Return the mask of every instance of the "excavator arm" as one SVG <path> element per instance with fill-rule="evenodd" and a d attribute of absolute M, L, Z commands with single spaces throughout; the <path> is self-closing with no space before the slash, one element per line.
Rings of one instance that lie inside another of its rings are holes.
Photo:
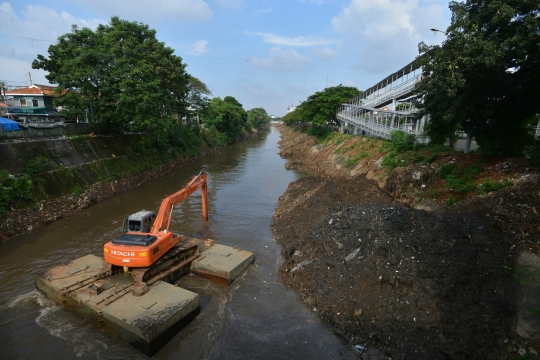
<path fill-rule="evenodd" d="M 184 200 L 197 190 L 200 188 L 202 193 L 202 207 L 203 221 L 208 221 L 207 196 L 207 174 L 202 170 L 198 175 L 194 177 L 186 187 L 171 195 L 165 198 L 162 203 L 150 233 L 155 234 L 162 230 L 168 232 L 172 216 L 172 211 L 175 205 Z"/>
<path fill-rule="evenodd" d="M 151 266 L 165 255 L 170 256 L 177 255 L 167 253 L 179 242 L 179 236 L 169 232 L 169 228 L 172 217 L 172 213 L 174 206 L 184 200 L 198 189 L 202 189 L 202 206 L 203 220 L 208 221 L 207 198 L 207 174 L 202 170 L 198 175 L 194 177 L 188 185 L 179 191 L 165 198 L 160 207 L 159 211 L 149 232 L 135 230 L 131 230 L 114 239 L 104 245 L 104 259 L 106 263 L 118 266 L 123 266 L 125 272 L 130 268 L 147 268 Z M 144 229 L 143 220 L 139 218 L 139 229 Z M 147 216 L 152 212 L 142 211 L 143 215 Z M 146 270 L 141 270 L 140 274 L 146 274 Z"/>

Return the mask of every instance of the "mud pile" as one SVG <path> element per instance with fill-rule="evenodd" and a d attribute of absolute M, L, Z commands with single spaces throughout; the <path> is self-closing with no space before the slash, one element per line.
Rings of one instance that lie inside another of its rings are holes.
<path fill-rule="evenodd" d="M 286 261 L 280 269 L 285 283 L 298 292 L 303 302 L 323 319 L 348 344 L 380 349 L 385 355 L 394 359 L 477 359 L 518 358 L 518 350 L 535 359 L 537 344 L 529 343 L 527 349 L 514 345 L 516 307 L 514 269 L 517 255 L 525 250 L 538 254 L 540 239 L 540 190 L 537 179 L 489 196 L 465 201 L 436 213 L 411 208 L 396 201 L 380 189 L 375 182 L 361 176 L 345 177 L 333 168 L 321 171 L 325 176 L 313 174 L 292 183 L 280 199 L 274 215 L 273 229 Z M 290 160 L 298 168 L 308 168 L 311 164 L 304 165 L 301 155 Z"/>

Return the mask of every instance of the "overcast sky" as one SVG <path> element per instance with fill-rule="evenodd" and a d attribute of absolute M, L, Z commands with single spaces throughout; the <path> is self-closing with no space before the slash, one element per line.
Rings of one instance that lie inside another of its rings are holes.
<path fill-rule="evenodd" d="M 39 54 L 47 55 L 47 49 L 60 35 L 70 31 L 72 24 L 93 29 L 100 23 L 107 23 L 114 14 L 123 19 L 142 22 L 157 30 L 157 39 L 176 50 L 175 54 L 182 57 L 189 73 L 205 82 L 215 97 L 234 96 L 247 109 L 263 106 L 271 115 L 282 116 L 291 104 L 297 105 L 315 92 L 323 90 L 325 86 L 348 85 L 364 90 L 414 59 L 419 41 L 437 45 L 445 38 L 442 33 L 433 34 L 429 28 L 446 29 L 450 21 L 448 2 L 441 0 L 184 0 L 15 0 L 4 2 L 0 1 L 0 79 L 11 85 L 29 85 L 27 72 L 31 72 L 33 83 L 48 84 L 43 71 L 31 69 L 31 62 Z"/>

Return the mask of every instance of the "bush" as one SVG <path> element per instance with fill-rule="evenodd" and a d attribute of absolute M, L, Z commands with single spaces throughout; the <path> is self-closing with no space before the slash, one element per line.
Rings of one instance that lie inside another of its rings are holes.
<path fill-rule="evenodd" d="M 395 130 L 390 133 L 390 137 L 393 144 L 394 149 L 401 151 L 405 151 L 412 150 L 415 146 L 416 142 L 416 138 L 414 134 L 410 134 L 399 130 Z"/>
<path fill-rule="evenodd" d="M 462 194 L 472 191 L 476 188 L 475 184 L 472 182 L 475 180 L 476 176 L 481 170 L 481 166 L 477 163 L 468 168 L 462 169 L 459 168 L 457 163 L 452 163 L 450 164 L 444 164 L 438 169 L 437 174 L 442 178 L 446 180 L 446 187 L 454 191 L 455 193 Z"/>
<path fill-rule="evenodd" d="M 331 132 L 325 128 L 313 125 L 307 129 L 306 134 L 313 136 L 314 136 L 320 141 L 326 139 Z"/>
<path fill-rule="evenodd" d="M 81 186 L 77 185 L 75 185 L 73 189 L 73 194 L 75 197 L 79 197 L 84 191 L 84 190 Z"/>
<path fill-rule="evenodd" d="M 47 158 L 42 156 L 39 156 L 29 161 L 26 169 L 26 173 L 31 176 L 44 172 L 60 168 L 60 166 L 55 163 Z"/>
<path fill-rule="evenodd" d="M 8 172 L 4 170 L 0 172 L 0 214 L 7 212 L 21 200 L 33 200 L 32 192 L 33 188 L 33 182 L 26 175 L 20 178 L 16 178 L 9 176 Z"/>
<path fill-rule="evenodd" d="M 511 180 L 507 179 L 503 180 L 502 182 L 498 182 L 492 179 L 487 179 L 480 183 L 477 187 L 477 193 L 481 195 L 489 193 L 494 191 L 498 191 L 506 187 L 513 186 L 513 182 Z"/>

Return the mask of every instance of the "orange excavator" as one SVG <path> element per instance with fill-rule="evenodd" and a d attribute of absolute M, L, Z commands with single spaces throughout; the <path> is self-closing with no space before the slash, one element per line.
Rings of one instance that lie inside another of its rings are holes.
<path fill-rule="evenodd" d="M 123 267 L 125 272 L 129 272 L 136 281 L 145 283 L 149 285 L 170 273 L 177 270 L 190 261 L 199 256 L 198 245 L 182 245 L 176 246 L 180 241 L 180 236 L 169 230 L 174 206 L 187 198 L 197 190 L 201 188 L 202 196 L 202 213 L 204 222 L 208 220 L 207 197 L 207 174 L 202 170 L 186 187 L 164 199 L 157 215 L 153 212 L 143 210 L 131 215 L 123 221 L 122 235 L 104 245 L 104 260 L 110 271 L 114 266 Z"/>

